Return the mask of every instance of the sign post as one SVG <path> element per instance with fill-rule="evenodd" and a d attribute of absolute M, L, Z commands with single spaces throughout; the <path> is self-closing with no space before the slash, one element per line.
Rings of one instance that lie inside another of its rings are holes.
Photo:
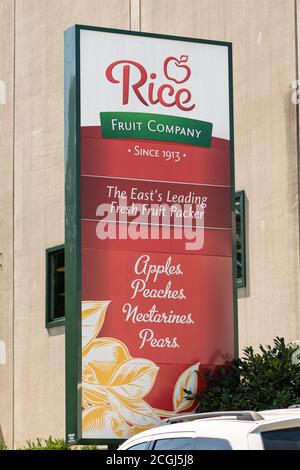
<path fill-rule="evenodd" d="M 160 423 L 162 419 L 195 410 L 197 402 L 186 398 L 185 389 L 196 394 L 203 386 L 200 370 L 214 368 L 232 358 L 237 350 L 235 259 L 232 71 L 231 44 L 227 43 L 81 26 L 75 26 L 65 32 L 65 119 L 66 223 L 65 227 L 66 295 L 66 389 L 67 441 L 71 443 L 115 443 Z"/>

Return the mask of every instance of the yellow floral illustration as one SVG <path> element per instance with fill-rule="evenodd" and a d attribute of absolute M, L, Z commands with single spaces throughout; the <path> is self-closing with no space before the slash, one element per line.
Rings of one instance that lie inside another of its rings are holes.
<path fill-rule="evenodd" d="M 178 413 L 184 411 L 188 409 L 193 405 L 193 401 L 185 399 L 185 394 L 184 390 L 189 390 L 192 394 L 196 394 L 198 385 L 198 378 L 197 374 L 200 364 L 201 363 L 197 363 L 184 371 L 178 379 L 174 389 L 173 396 L 173 407 L 175 412 Z"/>
<path fill-rule="evenodd" d="M 82 302 L 82 346 L 83 350 L 93 341 L 101 329 L 104 321 L 107 308 L 110 302 Z"/>
<path fill-rule="evenodd" d="M 115 411 L 111 409 L 107 408 L 103 406 L 93 406 L 84 410 L 82 416 L 82 421 L 84 433 L 84 438 L 95 438 L 99 437 L 99 433 L 104 434 L 108 438 L 126 438 L 129 433 L 129 427 Z"/>
<path fill-rule="evenodd" d="M 103 436 L 107 438 L 125 439 L 136 433 L 147 429 L 160 423 L 161 418 L 174 416 L 176 412 L 182 411 L 190 407 L 193 403 L 185 401 L 183 388 L 194 390 L 197 385 L 197 378 L 194 371 L 198 364 L 188 369 L 180 376 L 176 384 L 173 397 L 174 411 L 168 411 L 153 409 L 144 399 L 154 385 L 159 368 L 154 362 L 143 358 L 132 358 L 125 344 L 115 338 L 97 337 L 102 327 L 110 301 L 83 301 L 82 306 L 82 426 L 83 438 L 95 438 Z"/>

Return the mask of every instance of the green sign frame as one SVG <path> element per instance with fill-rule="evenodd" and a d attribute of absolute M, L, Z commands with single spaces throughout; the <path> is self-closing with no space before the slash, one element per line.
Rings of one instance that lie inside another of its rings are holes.
<path fill-rule="evenodd" d="M 66 441 L 71 444 L 119 445 L 122 440 L 101 440 L 95 439 L 91 440 L 83 439 L 81 433 L 81 370 L 82 366 L 81 359 L 81 237 L 80 212 L 80 89 L 80 30 L 86 30 L 162 39 L 200 43 L 223 46 L 228 48 L 230 122 L 231 191 L 232 229 L 232 256 L 234 323 L 234 343 L 235 356 L 238 357 L 238 325 L 237 302 L 236 263 L 235 215 L 234 159 L 234 132 L 232 43 L 177 36 L 164 35 L 80 25 L 76 25 L 65 31 L 64 42 L 64 101 L 65 105 L 64 118 L 65 140 L 64 146 L 65 162 L 65 300 L 66 322 L 65 330 L 66 360 L 65 364 L 66 378 Z"/>

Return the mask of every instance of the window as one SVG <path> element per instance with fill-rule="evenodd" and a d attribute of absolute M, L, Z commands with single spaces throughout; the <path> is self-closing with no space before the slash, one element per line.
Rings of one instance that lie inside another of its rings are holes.
<path fill-rule="evenodd" d="M 63 324 L 65 320 L 65 271 L 64 250 L 64 246 L 59 246 L 46 250 L 46 328 Z"/>
<path fill-rule="evenodd" d="M 186 438 L 182 437 L 184 438 L 173 438 L 157 440 L 154 445 L 154 450 L 158 450 L 162 451 L 167 450 L 194 450 L 195 448 L 195 438 Z"/>
<path fill-rule="evenodd" d="M 157 440 L 154 445 L 154 450 L 158 450 L 162 451 L 166 450 L 184 450 L 188 451 L 193 450 L 231 450 L 231 447 L 228 441 L 224 439 L 214 438 L 201 438 L 183 437 L 181 438 L 172 438 Z"/>
<path fill-rule="evenodd" d="M 218 438 L 198 438 L 197 437 L 196 442 L 195 450 L 232 450 L 230 443 L 227 440 Z"/>
<path fill-rule="evenodd" d="M 133 446 L 125 450 L 147 450 L 149 446 L 149 442 L 142 442 L 144 443 L 140 443 Z"/>
<path fill-rule="evenodd" d="M 246 287 L 246 265 L 245 242 L 245 195 L 244 191 L 240 191 L 235 194 L 236 221 L 236 245 L 237 267 L 237 288 Z"/>
<path fill-rule="evenodd" d="M 264 432 L 262 433 L 262 437 L 264 444 L 265 450 L 300 450 L 300 428 L 292 428 L 288 429 L 282 429 L 274 431 Z"/>

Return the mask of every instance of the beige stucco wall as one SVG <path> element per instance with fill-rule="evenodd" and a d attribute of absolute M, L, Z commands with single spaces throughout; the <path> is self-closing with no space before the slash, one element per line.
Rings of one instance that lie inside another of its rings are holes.
<path fill-rule="evenodd" d="M 64 242 L 64 120 L 63 31 L 75 23 L 90 24 L 129 29 L 129 2 L 125 0 L 34 0 L 16 0 L 15 37 L 15 100 L 14 225 L 14 252 L 15 256 L 14 271 L 14 427 L 9 407 L 12 395 L 8 384 L 11 380 L 12 364 L 8 363 L 1 377 L 7 392 L 1 391 L 0 423 L 6 442 L 11 445 L 13 431 L 15 447 L 24 444 L 25 440 L 41 436 L 64 436 L 64 327 L 59 327 L 49 330 L 45 329 L 45 249 Z M 12 265 L 11 258 L 12 231 L 5 224 L 10 222 L 12 214 L 10 189 L 12 182 L 12 143 L 11 116 L 7 107 L 6 125 L 7 135 L 3 143 L 1 125 L 1 165 L 6 152 L 7 157 L 7 182 L 1 180 L 1 198 L 3 187 L 7 188 L 7 207 L 1 233 L 1 246 L 9 271 Z M 14 5 L 13 0 L 0 0 L 0 54 L 6 69 L 2 75 L 11 84 L 12 67 L 5 52 L 13 45 L 7 38 L 14 33 L 12 14 Z M 2 311 L 5 304 L 1 303 L 1 326 L 0 337 L 7 336 L 7 342 L 12 341 L 8 330 L 12 328 L 12 313 L 7 310 L 4 318 Z M 2 288 L 12 289 L 8 279 L 6 288 L 1 278 L 1 296 L 5 295 Z M 12 299 L 10 290 L 6 303 L 10 306 Z M 2 20 L 5 24 L 5 38 L 2 29 Z M 5 236 L 6 246 L 2 241 L 2 232 Z M 1 400 L 7 400 L 7 407 Z M 2 42 L 7 50 L 2 50 Z M 3 9 L 6 17 L 1 15 Z M 10 24 L 5 21 L 10 18 Z"/>
<path fill-rule="evenodd" d="M 8 83 L 7 104 L 0 107 L 1 137 L 0 141 L 1 163 L 0 181 L 1 201 L 0 235 L 3 267 L 0 271 L 0 341 L 3 337 L 7 344 L 7 365 L 0 365 L 0 427 L 8 444 L 21 445 L 28 438 L 64 435 L 64 327 L 49 330 L 45 329 L 45 249 L 64 242 L 63 99 L 63 30 L 76 23 L 147 31 L 231 41 L 234 47 L 234 80 L 236 183 L 237 189 L 245 189 L 248 201 L 247 243 L 248 247 L 248 287 L 239 291 L 239 324 L 240 346 L 270 342 L 278 334 L 289 340 L 300 338 L 299 285 L 299 252 L 296 108 L 291 102 L 291 84 L 296 75 L 295 26 L 294 0 L 130 0 L 16 0 L 15 22 L 13 16 L 14 0 L 0 0 L 0 79 Z M 15 111 L 13 115 L 13 64 L 15 50 Z M 14 246 L 14 290 L 13 285 L 13 242 Z M 12 390 L 12 375 L 14 369 L 14 395 Z M 14 396 L 14 423 L 12 410 Z M 12 196 L 14 175 L 14 201 Z"/>
<path fill-rule="evenodd" d="M 0 343 L 0 440 L 5 436 L 6 442 L 12 443 L 13 397 L 13 270 L 13 131 L 14 89 L 14 9 L 12 0 L 0 0 L 0 80 L 2 80 L 0 102 Z"/>

